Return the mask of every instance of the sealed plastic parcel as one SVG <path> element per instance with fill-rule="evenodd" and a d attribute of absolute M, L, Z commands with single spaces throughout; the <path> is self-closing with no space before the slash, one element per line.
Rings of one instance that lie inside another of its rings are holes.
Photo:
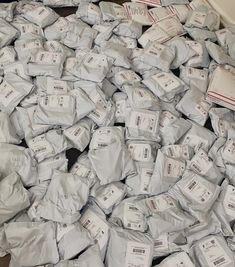
<path fill-rule="evenodd" d="M 220 29 L 220 16 L 204 0 L 140 0 L 119 4 L 105 1 L 61 0 L 44 0 L 40 1 L 23 1 L 0 4 L 0 257 L 11 254 L 10 267 L 184 267 L 235 267 L 235 44 L 235 26 Z M 74 6 L 77 10 L 71 15 L 62 18 L 50 7 Z"/>

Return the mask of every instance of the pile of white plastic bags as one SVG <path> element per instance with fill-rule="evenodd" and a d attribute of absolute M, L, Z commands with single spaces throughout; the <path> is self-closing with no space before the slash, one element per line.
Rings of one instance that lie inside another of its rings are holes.
<path fill-rule="evenodd" d="M 119 4 L 105 1 L 73 0 L 44 0 L 40 1 L 20 1 L 0 5 L 0 257 L 11 254 L 10 267 L 151 267 L 235 267 L 235 104 L 233 99 L 207 93 L 212 85 L 216 87 L 216 80 L 226 79 L 231 88 L 235 89 L 235 26 L 221 28 L 219 15 L 203 0 L 141 0 Z M 61 18 L 52 7 L 77 6 L 77 13 Z M 72 148 L 80 153 L 72 167 L 67 153 Z M 225 102 L 224 106 L 217 105 L 219 96 Z"/>

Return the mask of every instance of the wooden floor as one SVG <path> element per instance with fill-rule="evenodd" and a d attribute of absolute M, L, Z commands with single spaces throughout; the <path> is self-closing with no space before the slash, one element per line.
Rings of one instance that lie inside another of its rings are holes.
<path fill-rule="evenodd" d="M 77 8 L 73 8 L 68 7 L 64 8 L 55 8 L 55 11 L 62 16 L 65 16 L 75 13 Z M 8 255 L 2 258 L 0 258 L 0 267 L 9 267 L 10 256 Z M 115 2 L 120 4 L 126 2 L 130 2 L 127 0 L 105 0 L 103 1 Z M 13 1 L 9 1 L 5 0 L 7 1 L 0 1 L 1 3 L 4 2 L 11 2 Z"/>

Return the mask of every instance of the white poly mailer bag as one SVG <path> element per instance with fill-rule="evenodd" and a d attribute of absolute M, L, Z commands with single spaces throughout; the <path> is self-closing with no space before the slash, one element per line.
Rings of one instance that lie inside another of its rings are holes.
<path fill-rule="evenodd" d="M 124 230 L 121 228 L 115 228 L 117 227 L 111 229 L 111 233 L 105 261 L 107 267 L 111 267 L 136 266 L 150 267 L 152 263 L 153 253 L 153 246 L 154 246 L 152 238 L 149 235 L 137 232 L 136 231 Z"/>
<path fill-rule="evenodd" d="M 187 45 L 186 41 L 187 40 L 182 37 L 177 37 L 179 38 L 174 38 L 166 43 L 169 47 L 175 50 L 175 57 L 171 64 L 170 68 L 172 69 L 176 69 L 180 67 L 181 65 L 185 63 L 189 60 L 194 56 L 196 55 L 196 51 L 191 48 L 191 47 Z"/>
<path fill-rule="evenodd" d="M 12 26 L 6 21 L 4 19 L 0 18 L 0 48 L 1 48 L 9 44 L 16 38 L 18 34 L 18 30 Z"/>
<path fill-rule="evenodd" d="M 51 125 L 43 124 L 39 124 L 35 123 L 34 116 L 36 109 L 37 106 L 32 106 L 27 108 L 17 107 L 16 109 L 18 113 L 17 116 L 23 132 L 24 133 L 24 137 L 27 142 L 31 139 L 41 134 L 42 134 L 51 129 L 55 126 Z"/>
<path fill-rule="evenodd" d="M 104 267 L 104 266 L 100 253 L 99 245 L 97 244 L 91 246 L 80 255 L 78 259 L 72 260 L 68 260 L 62 261 L 55 265 L 53 266 L 58 267 L 72 267 L 79 266 L 90 267 L 94 266 L 99 267 Z M 51 266 L 44 266 L 47 267 L 53 267 Z"/>
<path fill-rule="evenodd" d="M 210 119 L 211 119 L 212 127 L 217 136 L 222 137 L 227 137 L 228 131 L 231 128 L 235 128 L 235 118 L 234 113 L 230 110 L 226 108 L 215 108 L 211 108 L 211 109 L 209 113 Z"/>
<path fill-rule="evenodd" d="M 82 178 L 88 181 L 85 182 L 88 183 L 91 188 L 98 180 L 97 176 L 88 157 L 87 152 L 83 152 L 78 158 L 76 162 L 74 163 L 69 172 L 73 174 L 75 174 L 81 178 Z"/>
<path fill-rule="evenodd" d="M 160 140 L 159 135 L 159 125 L 160 111 L 153 111 L 142 109 L 131 109 L 129 113 L 127 118 L 126 119 L 126 130 L 129 137 L 132 137 L 136 139 L 142 139 L 142 138 L 157 142 Z"/>
<path fill-rule="evenodd" d="M 124 7 L 116 3 L 101 1 L 99 4 L 99 6 L 101 10 L 103 20 L 105 21 L 120 20 L 127 19 L 128 17 L 127 13 Z"/>
<path fill-rule="evenodd" d="M 169 232 L 174 232 L 183 230 L 195 221 L 195 218 L 183 210 L 176 199 L 172 198 L 168 193 L 158 195 L 141 200 L 137 203 L 137 207 L 147 216 L 147 223 L 149 227 L 149 231 L 156 240 L 160 235 L 165 234 Z"/>
<path fill-rule="evenodd" d="M 106 217 L 104 213 L 100 210 L 97 208 L 88 206 L 84 211 L 79 221 L 82 224 L 85 229 L 87 229 L 94 241 L 97 242 L 99 247 L 102 259 L 104 259 L 106 252 L 110 234 L 110 224 L 106 221 Z"/>
<path fill-rule="evenodd" d="M 31 56 L 30 60 L 27 65 L 27 71 L 26 73 L 31 76 L 35 76 L 42 75 L 51 76 L 56 78 L 60 78 L 62 74 L 63 66 L 65 59 L 65 54 L 61 53 L 45 51 L 39 49 L 38 51 Z"/>
<path fill-rule="evenodd" d="M 35 157 L 38 162 L 40 162 L 45 159 L 49 158 L 58 154 L 66 150 L 71 147 L 71 145 L 67 140 L 60 130 L 51 130 L 43 134 L 42 134 L 28 141 L 28 145 L 32 155 Z"/>
<path fill-rule="evenodd" d="M 0 146 L 0 172 L 3 177 L 7 176 L 13 172 L 17 172 L 20 176 L 24 186 L 29 186 L 29 187 L 35 184 L 36 182 L 37 177 L 36 172 L 36 163 L 33 159 L 30 154 L 30 150 L 26 148 L 14 145 L 1 143 Z"/>
<path fill-rule="evenodd" d="M 189 255 L 185 252 L 180 252 L 172 254 L 162 261 L 160 264 L 154 266 L 157 267 L 165 267 L 169 266 L 174 267 L 180 266 L 195 267 L 195 266 L 192 260 L 190 259 Z"/>
<path fill-rule="evenodd" d="M 193 124 L 192 125 L 188 132 L 181 138 L 180 143 L 181 144 L 188 145 L 192 147 L 196 151 L 201 148 L 202 148 L 207 152 L 211 147 L 216 139 L 216 135 L 211 131 L 195 123 L 191 122 Z"/>
<path fill-rule="evenodd" d="M 20 177 L 16 172 L 13 172 L 13 173 L 7 176 L 3 179 L 0 182 L 0 212 L 1 216 L 0 221 L 0 225 L 1 225 L 6 222 L 12 218 L 18 213 L 21 211 L 26 209 L 30 204 L 28 191 L 24 188 Z"/>
<path fill-rule="evenodd" d="M 35 24 L 43 28 L 55 22 L 59 17 L 59 16 L 55 11 L 50 8 L 44 6 L 40 4 L 34 4 L 34 2 L 28 2 L 30 3 L 24 2 L 22 4 L 22 16 L 26 19 Z"/>
<path fill-rule="evenodd" d="M 190 27 L 195 27 L 203 29 L 207 29 L 211 31 L 214 31 L 219 29 L 220 23 L 220 17 L 218 13 L 214 10 L 210 8 L 206 8 L 203 6 L 200 7 L 190 12 L 185 24 L 185 26 Z"/>
<path fill-rule="evenodd" d="M 17 61 L 13 62 L 4 66 L 4 74 L 6 75 L 8 73 L 13 73 L 28 81 L 31 81 L 31 77 L 30 76 L 26 74 L 26 65 L 24 61 Z M 26 99 L 32 94 L 33 94 L 34 90 L 36 91 L 36 88 L 34 88 L 32 92 L 24 99 L 22 100 L 21 105 L 23 105 Z"/>
<path fill-rule="evenodd" d="M 209 116 L 209 112 L 211 108 L 213 105 L 213 103 L 207 100 L 205 94 L 200 91 L 196 87 L 192 86 L 185 94 L 175 108 L 189 118 L 191 120 L 199 124 L 200 125 L 204 126 Z"/>
<path fill-rule="evenodd" d="M 4 19 L 9 22 L 13 20 L 15 7 L 16 7 L 16 2 L 11 2 L 13 3 L 1 3 L 0 6 L 0 17 Z"/>
<path fill-rule="evenodd" d="M 186 165 L 185 161 L 169 157 L 162 153 L 159 149 L 158 152 L 154 169 L 151 179 L 156 181 L 155 183 L 155 187 L 153 191 L 156 195 L 167 191 L 181 178 L 185 170 L 186 166 Z"/>
<path fill-rule="evenodd" d="M 187 168 L 196 173 L 204 177 L 211 182 L 216 184 L 220 184 L 224 177 L 223 176 L 219 169 L 215 164 L 213 161 L 203 149 L 199 149 L 191 159 L 191 160 L 187 162 Z"/>
<path fill-rule="evenodd" d="M 208 87 L 209 81 L 209 73 L 207 69 L 196 69 L 198 68 L 180 66 L 180 77 L 191 89 L 191 87 L 195 87 L 204 93 L 206 92 Z"/>
<path fill-rule="evenodd" d="M 50 263 L 55 264 L 59 261 L 59 258 L 56 241 L 56 225 L 52 222 L 39 223 L 27 222 L 13 222 L 8 224 L 4 226 L 9 253 L 10 251 L 12 261 L 17 263 L 18 266 L 26 266 L 28 267 Z"/>
<path fill-rule="evenodd" d="M 49 51 L 52 52 L 57 52 L 62 53 L 66 55 L 66 57 L 72 57 L 76 55 L 76 54 L 74 50 L 70 48 L 58 41 L 52 40 L 50 41 L 48 41 L 44 43 L 44 49 Z"/>
<path fill-rule="evenodd" d="M 0 49 L 0 74 L 3 75 L 5 67 L 11 63 L 13 63 L 15 61 L 16 57 L 16 53 L 15 49 L 11 46 L 4 46 L 4 47 Z"/>
<path fill-rule="evenodd" d="M 170 67 L 175 57 L 175 49 L 159 43 L 155 41 L 151 42 L 147 42 L 149 43 L 144 47 L 143 53 L 140 56 L 140 60 L 144 63 L 158 68 L 162 70 L 162 71 L 169 72 Z"/>
<path fill-rule="evenodd" d="M 128 176 L 132 175 L 136 173 L 136 169 L 134 163 L 128 150 L 124 142 L 124 130 L 120 127 L 101 127 L 94 132 L 90 145 L 90 149 L 88 153 L 89 158 L 96 173 L 100 181 L 100 185 L 104 185 L 114 181 L 119 181 L 124 179 Z M 112 152 L 115 151 L 115 153 Z"/>
<path fill-rule="evenodd" d="M 127 178 L 125 182 L 128 187 L 128 195 L 132 196 L 143 195 L 150 195 L 155 194 L 156 182 L 158 182 L 154 179 L 152 179 L 152 176 L 154 168 L 154 163 L 152 162 L 136 162 L 137 175 L 133 176 Z"/>
<path fill-rule="evenodd" d="M 160 146 L 159 144 L 153 141 L 147 141 L 149 140 L 144 141 L 138 140 L 133 140 L 131 139 L 126 142 L 129 153 L 130 153 L 133 160 L 139 162 L 155 162 L 157 151 Z"/>
<path fill-rule="evenodd" d="M 159 110 L 161 109 L 160 104 L 160 102 L 157 96 L 155 95 L 142 84 L 136 84 L 134 85 L 124 85 L 123 88 L 126 93 L 128 97 L 128 101 L 129 101 L 131 107 L 135 109 L 141 108 L 144 109 L 155 110 Z"/>
<path fill-rule="evenodd" d="M 7 73 L 4 78 L 1 84 L 0 85 L 0 109 L 4 112 L 11 114 L 15 108 L 22 100 L 22 99 L 30 93 L 34 86 L 31 82 L 29 82 L 23 79 L 19 76 L 13 73 Z"/>
<path fill-rule="evenodd" d="M 11 123 L 10 116 L 7 114 L 3 112 L 0 112 L 0 143 L 4 143 L 19 144 L 21 141 L 19 136 L 17 136 L 16 131 L 13 124 Z"/>
<path fill-rule="evenodd" d="M 168 111 L 162 111 L 159 124 L 160 126 L 160 133 L 161 141 L 162 145 L 172 145 L 179 141 L 182 136 L 186 134 L 186 133 L 191 127 L 191 123 L 186 120 L 182 118 L 179 118 L 170 112 Z"/>
<path fill-rule="evenodd" d="M 194 243 L 190 250 L 190 254 L 194 261 L 197 266 L 209 267 L 214 266 L 223 266 L 230 267 L 234 266 L 235 261 L 233 252 L 231 251 L 226 242 L 226 241 L 223 236 L 219 235 L 210 235 L 208 236 L 203 238 Z"/>
<path fill-rule="evenodd" d="M 123 20 L 113 29 L 113 33 L 114 33 L 120 37 L 128 37 L 134 39 L 132 40 L 136 39 L 140 38 L 140 37 L 142 34 L 142 25 L 137 22 L 130 20 Z M 103 3 L 105 3 L 104 1 Z M 112 4 L 114 4 L 113 2 Z"/>
<path fill-rule="evenodd" d="M 87 23 L 92 25 L 96 24 L 100 24 L 102 21 L 102 13 L 99 6 L 92 3 L 89 3 L 85 1 L 81 1 L 76 12 L 77 17 L 81 19 L 83 21 Z"/>
<path fill-rule="evenodd" d="M 128 97 L 126 93 L 120 92 L 116 92 L 115 94 L 114 92 L 112 99 L 114 103 L 115 107 L 115 122 L 118 123 L 124 123 L 126 118 L 127 110 L 129 104 L 128 99 Z"/>
<path fill-rule="evenodd" d="M 40 216 L 48 220 L 52 220 L 58 222 L 71 224 L 77 221 L 80 217 L 80 211 L 87 201 L 88 200 L 89 188 L 88 184 L 85 183 L 83 179 L 81 179 L 76 175 L 69 173 L 65 173 L 54 170 L 53 175 L 47 191 L 45 195 L 39 204 L 38 209 Z"/>
<path fill-rule="evenodd" d="M 91 131 L 94 125 L 93 121 L 87 118 L 80 120 L 79 122 L 70 127 L 65 129 L 63 132 L 63 133 L 66 137 L 72 144 L 72 146 L 80 150 L 81 152 L 85 150 L 89 143 L 91 138 Z"/>
<path fill-rule="evenodd" d="M 173 197 L 178 199 L 183 209 L 187 211 L 194 216 L 199 220 L 203 220 L 212 207 L 220 192 L 220 187 L 217 185 L 210 182 L 206 179 L 195 173 L 190 171 L 185 171 L 182 179 L 177 182 L 174 186 L 170 188 L 169 192 Z"/>
<path fill-rule="evenodd" d="M 215 32 L 203 29 L 197 28 L 192 28 L 184 26 L 184 29 L 189 35 L 192 39 L 198 42 L 203 42 L 207 40 L 209 40 L 213 42 L 216 42 L 217 38 Z"/>
<path fill-rule="evenodd" d="M 147 228 L 147 222 L 145 214 L 138 208 L 137 203 L 144 197 L 140 196 L 135 196 L 137 197 L 132 197 L 124 199 L 121 203 L 116 206 L 113 211 L 110 218 L 111 222 L 112 222 L 124 228 L 141 232 L 146 232 Z"/>
<path fill-rule="evenodd" d="M 91 191 L 90 196 L 94 197 L 95 201 L 98 205 L 104 212 L 106 214 L 108 214 L 112 212 L 113 208 L 119 204 L 125 196 L 127 193 L 127 186 L 124 184 L 120 182 L 114 182 L 101 186 L 98 181 L 92 188 Z"/>
<path fill-rule="evenodd" d="M 161 150 L 163 153 L 170 157 L 183 160 L 190 160 L 194 154 L 193 148 L 187 145 L 183 145 L 178 144 L 174 145 L 167 145 L 162 147 Z"/>
<path fill-rule="evenodd" d="M 228 135 L 227 140 L 223 147 L 221 151 L 221 155 L 225 163 L 234 164 L 235 164 L 235 156 L 234 158 L 235 152 L 235 129 L 231 128 L 228 131 Z"/>
<path fill-rule="evenodd" d="M 90 235 L 88 231 L 79 223 L 69 224 L 65 224 L 57 223 L 57 235 L 58 249 L 61 261 L 62 260 L 66 260 L 74 258 L 75 256 L 79 254 L 84 250 L 88 248 L 89 246 L 93 244 L 93 240 Z"/>
<path fill-rule="evenodd" d="M 59 125 L 66 126 L 72 126 L 75 120 L 75 103 L 76 105 L 75 99 L 72 95 L 68 94 L 59 95 L 55 94 L 53 95 L 49 95 L 43 96 L 38 98 L 38 104 L 35 110 L 34 117 L 34 121 L 38 124 Z"/>

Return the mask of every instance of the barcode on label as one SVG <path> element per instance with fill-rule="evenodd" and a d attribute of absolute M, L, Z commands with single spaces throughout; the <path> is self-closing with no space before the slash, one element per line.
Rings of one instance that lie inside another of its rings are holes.
<path fill-rule="evenodd" d="M 174 155 L 173 152 L 172 148 L 168 148 L 168 151 L 171 157 Z"/>
<path fill-rule="evenodd" d="M 139 116 L 137 116 L 136 121 L 136 125 L 139 126 L 141 122 L 141 117 Z"/>
<path fill-rule="evenodd" d="M 139 211 L 138 210 L 137 208 L 133 206 L 129 206 L 129 210 Z"/>
<path fill-rule="evenodd" d="M 152 200 L 150 200 L 150 202 L 154 210 L 155 209 L 156 211 L 157 208 L 154 201 Z"/>
<path fill-rule="evenodd" d="M 44 9 L 40 10 L 41 11 L 37 14 L 41 15 L 47 11 Z"/>
<path fill-rule="evenodd" d="M 145 254 L 145 250 L 141 249 L 135 249 L 134 247 L 133 252 L 136 253 Z"/>
<path fill-rule="evenodd" d="M 54 89 L 57 90 L 63 90 L 64 88 L 60 86 L 54 86 Z"/>
<path fill-rule="evenodd" d="M 219 259 L 214 262 L 215 267 L 216 266 L 224 262 L 225 262 L 225 258 L 224 257 L 220 259 Z"/>
<path fill-rule="evenodd" d="M 87 228 L 90 223 L 92 222 L 88 219 L 83 225 L 84 228 Z"/>
<path fill-rule="evenodd" d="M 163 244 L 163 242 L 161 241 L 155 241 L 154 244 L 155 247 L 162 246 Z"/>
<path fill-rule="evenodd" d="M 145 148 L 144 151 L 144 158 L 148 158 L 148 148 Z"/>
<path fill-rule="evenodd" d="M 194 163 L 192 163 L 192 167 L 195 168 L 193 169 L 200 173 L 202 172 L 201 168 L 197 165 Z"/>
<path fill-rule="evenodd" d="M 48 149 L 45 147 L 41 147 L 34 150 L 35 153 L 40 153 L 45 151 Z"/>
<path fill-rule="evenodd" d="M 193 181 L 188 187 L 189 190 L 192 190 L 196 185 L 197 184 L 196 181 Z"/>
<path fill-rule="evenodd" d="M 90 57 L 87 61 L 89 64 L 93 59 L 93 57 Z"/>
<path fill-rule="evenodd" d="M 167 173 L 170 174 L 171 174 L 172 166 L 172 164 L 170 162 L 167 167 Z"/>
<path fill-rule="evenodd" d="M 81 131 L 81 128 L 79 128 L 77 129 L 76 130 L 74 133 L 74 136 L 78 136 Z"/>

